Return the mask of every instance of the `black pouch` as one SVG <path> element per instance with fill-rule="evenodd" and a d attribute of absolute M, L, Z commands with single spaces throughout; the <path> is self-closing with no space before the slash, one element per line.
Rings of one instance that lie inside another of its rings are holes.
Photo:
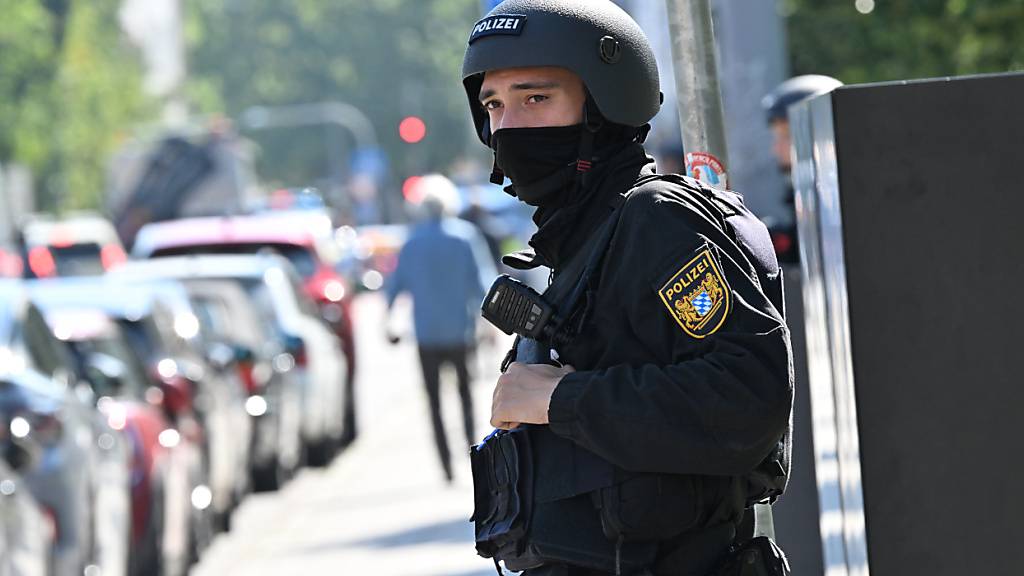
<path fill-rule="evenodd" d="M 536 454 L 547 448 L 542 440 L 537 447 L 530 426 L 524 426 L 511 431 L 501 431 L 471 451 L 475 505 L 473 516 L 477 553 L 483 557 L 503 561 L 509 570 L 519 571 L 545 565 L 569 564 L 607 572 L 615 572 L 617 567 L 628 573 L 650 565 L 655 556 L 656 544 L 649 542 L 617 542 L 604 536 L 588 492 L 570 497 L 559 493 L 555 499 L 538 498 L 539 494 L 535 494 L 538 471 L 534 467 L 538 461 L 547 461 Z"/>
<path fill-rule="evenodd" d="M 784 553 L 773 540 L 765 536 L 759 536 L 734 545 L 722 565 L 714 572 L 713 576 L 790 576 L 791 572 L 789 565 Z"/>
<path fill-rule="evenodd" d="M 594 504 L 600 511 L 602 528 L 606 537 L 611 540 L 636 541 L 657 541 L 666 540 L 686 531 L 697 527 L 703 515 L 704 505 L 698 479 L 691 476 L 660 474 L 641 474 L 621 481 L 612 486 L 601 489 L 592 493 Z"/>
<path fill-rule="evenodd" d="M 515 548 L 524 536 L 529 525 L 532 502 L 533 481 L 532 456 L 529 438 L 524 427 L 509 431 L 501 431 L 483 443 L 472 448 L 470 454 L 474 485 L 474 511 L 470 520 L 474 523 L 476 548 L 479 555 L 486 558 L 499 557 L 509 552 L 509 547 Z"/>

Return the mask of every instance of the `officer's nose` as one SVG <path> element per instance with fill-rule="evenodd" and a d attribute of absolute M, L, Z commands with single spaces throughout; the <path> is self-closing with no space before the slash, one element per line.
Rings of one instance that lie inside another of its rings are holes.
<path fill-rule="evenodd" d="M 505 128 L 515 128 L 524 127 L 524 119 L 522 114 L 517 112 L 514 108 L 504 108 L 497 119 L 495 130 Z"/>

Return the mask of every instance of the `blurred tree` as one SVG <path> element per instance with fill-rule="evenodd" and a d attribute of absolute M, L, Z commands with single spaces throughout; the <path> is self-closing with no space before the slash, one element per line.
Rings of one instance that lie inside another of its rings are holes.
<path fill-rule="evenodd" d="M 5 17 L 5 23 L 0 28 L 0 128 L 0 162 L 18 161 L 37 169 L 45 164 L 50 150 L 50 144 L 51 85 L 56 71 L 58 50 L 53 41 L 55 24 L 52 14 L 40 3 L 17 0 L 0 0 L 0 11 Z"/>
<path fill-rule="evenodd" d="M 374 0 L 294 0 L 288 3 L 275 0 L 188 0 L 187 8 L 190 73 L 189 94 L 207 112 L 223 111 L 236 119 L 251 105 L 270 106 L 336 100 L 353 105 L 369 117 L 392 164 L 393 181 L 398 182 L 408 173 L 444 169 L 464 148 L 469 139 L 468 116 L 459 75 L 467 31 L 480 16 L 479 0 Z M 249 134 L 264 148 L 258 167 L 262 177 L 293 185 L 303 185 L 330 172 L 322 126 L 260 131 Z M 402 143 L 397 130 L 402 117 L 418 115 L 427 123 L 427 138 L 416 144 Z M 339 132 L 333 135 L 350 144 L 349 135 Z"/>
<path fill-rule="evenodd" d="M 93 0 L 89 2 L 71 2 L 67 0 L 0 0 L 0 11 L 6 20 L 0 31 L 0 163 L 19 162 L 29 166 L 38 183 L 38 207 L 50 210 L 97 207 L 104 187 L 106 158 L 116 143 L 118 132 L 151 111 L 142 95 L 139 68 L 129 47 L 122 43 L 117 16 L 118 0 Z"/>
<path fill-rule="evenodd" d="M 1024 69 L 1024 44 L 1020 40 L 1024 35 L 1024 0 L 779 0 L 787 17 L 789 51 L 792 74 L 820 73 L 834 76 L 847 83 L 856 83 L 1008 71 Z"/>
<path fill-rule="evenodd" d="M 102 204 L 108 159 L 127 134 L 127 129 L 140 120 L 154 116 L 157 107 L 142 94 L 141 67 L 134 52 L 126 45 L 118 25 L 118 0 L 92 0 L 88 2 L 74 2 L 68 15 L 56 84 L 57 122 L 54 130 L 58 143 L 57 157 L 60 161 L 60 182 L 66 204 L 60 208 L 99 208 Z"/>

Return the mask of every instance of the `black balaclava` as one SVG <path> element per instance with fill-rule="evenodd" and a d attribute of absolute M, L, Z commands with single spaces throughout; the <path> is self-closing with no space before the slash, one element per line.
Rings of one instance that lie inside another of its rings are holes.
<path fill-rule="evenodd" d="M 495 152 L 495 166 L 511 180 L 515 196 L 531 206 L 540 206 L 548 201 L 551 195 L 572 184 L 584 129 L 582 124 L 560 127 L 522 128 L 507 128 L 496 131 L 491 138 L 491 145 Z"/>
<path fill-rule="evenodd" d="M 566 188 L 574 184 L 578 188 L 585 187 L 588 173 L 598 156 L 606 158 L 629 142 L 643 142 L 650 127 L 635 128 L 607 122 L 601 114 L 591 95 L 587 94 L 583 112 L 583 123 L 559 127 L 513 128 L 500 129 L 489 135 L 488 144 L 495 152 L 491 182 L 500 184 L 506 175 L 513 183 L 505 190 L 531 206 L 542 207 L 553 203 L 562 204 L 566 199 L 553 196 L 565 196 Z"/>
<path fill-rule="evenodd" d="M 508 176 L 512 183 L 505 191 L 537 209 L 533 218 L 539 229 L 531 244 L 546 256 L 549 264 L 556 264 L 564 255 L 560 249 L 564 239 L 574 233 L 578 220 L 595 194 L 589 182 L 592 175 L 600 179 L 604 162 L 634 142 L 642 142 L 647 132 L 647 126 L 639 129 L 604 121 L 592 99 L 588 96 L 583 123 L 564 127 L 518 128 L 499 129 L 490 136 L 490 145 L 495 151 L 495 170 L 491 180 L 500 183 L 502 176 Z M 541 250 L 540 243 L 549 249 Z"/>

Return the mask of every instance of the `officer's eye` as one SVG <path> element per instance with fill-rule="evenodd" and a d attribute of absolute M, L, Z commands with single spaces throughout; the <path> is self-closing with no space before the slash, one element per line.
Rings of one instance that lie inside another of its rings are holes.
<path fill-rule="evenodd" d="M 530 103 L 538 103 L 549 99 L 549 96 L 543 95 L 530 95 L 527 100 Z"/>
<path fill-rule="evenodd" d="M 485 102 L 481 105 L 484 110 L 494 110 L 501 107 L 500 101 L 494 100 L 490 100 Z"/>

